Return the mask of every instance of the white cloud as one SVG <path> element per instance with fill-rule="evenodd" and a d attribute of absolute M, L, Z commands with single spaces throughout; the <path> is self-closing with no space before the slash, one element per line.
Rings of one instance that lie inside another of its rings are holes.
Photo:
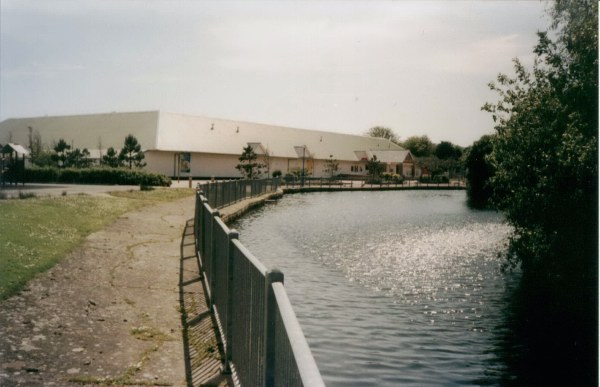
<path fill-rule="evenodd" d="M 0 0 L 0 79 L 0 119 L 17 116 L 155 108 L 300 127 L 362 133 L 371 126 L 381 124 L 394 128 L 404 137 L 411 133 L 422 134 L 425 129 L 433 139 L 451 133 L 465 145 L 482 130 L 490 129 L 492 124 L 482 119 L 479 108 L 490 96 L 486 85 L 499 72 L 511 72 L 513 57 L 518 56 L 526 63 L 530 60 L 536 30 L 545 25 L 540 16 L 544 5 L 537 2 L 435 1 L 306 1 L 284 2 L 262 1 L 243 2 L 183 1 L 56 1 Z"/>

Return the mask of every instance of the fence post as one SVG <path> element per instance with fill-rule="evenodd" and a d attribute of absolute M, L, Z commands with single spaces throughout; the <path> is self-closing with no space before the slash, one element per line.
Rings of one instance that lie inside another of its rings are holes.
<path fill-rule="evenodd" d="M 224 350 L 224 362 L 223 373 L 227 374 L 231 374 L 230 363 L 232 359 L 232 333 L 233 319 L 231 315 L 233 307 L 233 297 L 234 279 L 233 274 L 234 256 L 233 241 L 239 239 L 239 232 L 236 230 L 230 230 L 228 234 L 228 251 L 227 258 L 228 256 L 227 269 L 227 295 L 228 293 L 226 311 L 227 321 L 224 322 L 226 335 L 225 336 L 226 344 Z"/>
<path fill-rule="evenodd" d="M 282 272 L 277 269 L 273 269 L 266 272 L 265 291 L 265 322 L 264 331 L 265 335 L 264 354 L 264 382 L 266 387 L 270 387 L 274 386 L 274 378 L 275 372 L 274 365 L 276 353 L 276 324 L 277 312 L 276 301 L 273 289 L 272 284 L 276 282 L 284 283 L 284 276 Z"/>
<path fill-rule="evenodd" d="M 212 209 L 210 213 L 210 219 L 208 227 L 212 228 L 210 233 L 211 239 L 209 242 L 210 248 L 208 253 L 208 257 L 207 261 L 210 262 L 209 267 L 209 271 L 210 271 L 208 280 L 210 295 L 209 299 L 210 307 L 211 311 L 213 311 L 214 300 L 213 300 L 215 276 L 216 267 L 215 260 L 216 262 L 215 256 L 216 244 L 215 231 L 217 227 L 215 227 L 216 222 L 216 218 L 220 216 L 219 210 Z"/>
<path fill-rule="evenodd" d="M 200 236 L 201 231 L 200 226 L 202 223 L 202 201 L 201 197 L 205 194 L 201 191 L 199 185 L 196 191 L 196 208 L 194 208 L 194 241 L 196 245 L 196 256 L 200 251 L 200 245 L 199 241 L 201 241 Z"/>
<path fill-rule="evenodd" d="M 208 199 L 204 196 L 200 198 L 199 206 L 200 206 L 199 214 L 198 231 L 198 263 L 199 267 L 203 272 L 206 262 L 207 258 L 206 239 L 206 232 L 207 226 L 205 220 L 204 214 L 206 210 L 209 205 Z M 202 264 L 200 264 L 200 257 L 202 260 Z"/>

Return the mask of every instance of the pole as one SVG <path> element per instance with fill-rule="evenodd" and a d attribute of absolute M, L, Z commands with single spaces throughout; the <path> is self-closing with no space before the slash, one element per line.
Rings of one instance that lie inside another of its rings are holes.
<path fill-rule="evenodd" d="M 302 167 L 301 185 L 303 187 L 304 187 L 305 171 L 305 156 L 306 146 L 304 146 L 303 149 Z"/>

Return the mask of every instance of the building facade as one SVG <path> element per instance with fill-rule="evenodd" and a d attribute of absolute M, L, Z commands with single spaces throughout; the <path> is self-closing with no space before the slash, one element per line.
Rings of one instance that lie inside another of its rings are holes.
<path fill-rule="evenodd" d="M 99 160 L 110 146 L 118 150 L 123 146 L 124 138 L 130 134 L 136 137 L 145 154 L 146 170 L 172 176 L 207 178 L 239 178 L 241 173 L 235 168 L 244 147 L 251 145 L 258 157 L 258 161 L 266 165 L 264 169 L 265 175 L 271 176 L 274 171 L 280 171 L 284 174 L 304 169 L 308 175 L 316 177 L 328 177 L 332 175 L 327 169 L 327 160 L 338 160 L 337 175 L 366 176 L 365 162 L 374 156 L 386 165 L 386 170 L 409 178 L 414 176 L 413 160 L 410 152 L 386 139 L 363 136 L 293 128 L 239 121 L 154 111 L 142 112 L 39 117 L 8 119 L 0 123 L 0 142 L 20 144 L 27 148 L 32 134 L 38 135 L 46 146 L 50 148 L 62 138 L 74 148 L 88 149 L 92 158 Z"/>

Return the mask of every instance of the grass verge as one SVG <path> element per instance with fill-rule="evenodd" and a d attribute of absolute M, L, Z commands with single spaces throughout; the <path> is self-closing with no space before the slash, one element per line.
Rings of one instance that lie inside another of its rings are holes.
<path fill-rule="evenodd" d="M 126 212 L 162 202 L 175 200 L 194 194 L 194 189 L 156 189 L 149 191 L 128 191 L 112 193 L 113 197 L 96 197 L 84 195 L 38 198 L 32 198 L 25 200 L 4 200 L 0 202 L 0 300 L 5 299 L 21 290 L 27 282 L 37 274 L 51 268 L 82 242 L 88 235 L 105 227 Z"/>

